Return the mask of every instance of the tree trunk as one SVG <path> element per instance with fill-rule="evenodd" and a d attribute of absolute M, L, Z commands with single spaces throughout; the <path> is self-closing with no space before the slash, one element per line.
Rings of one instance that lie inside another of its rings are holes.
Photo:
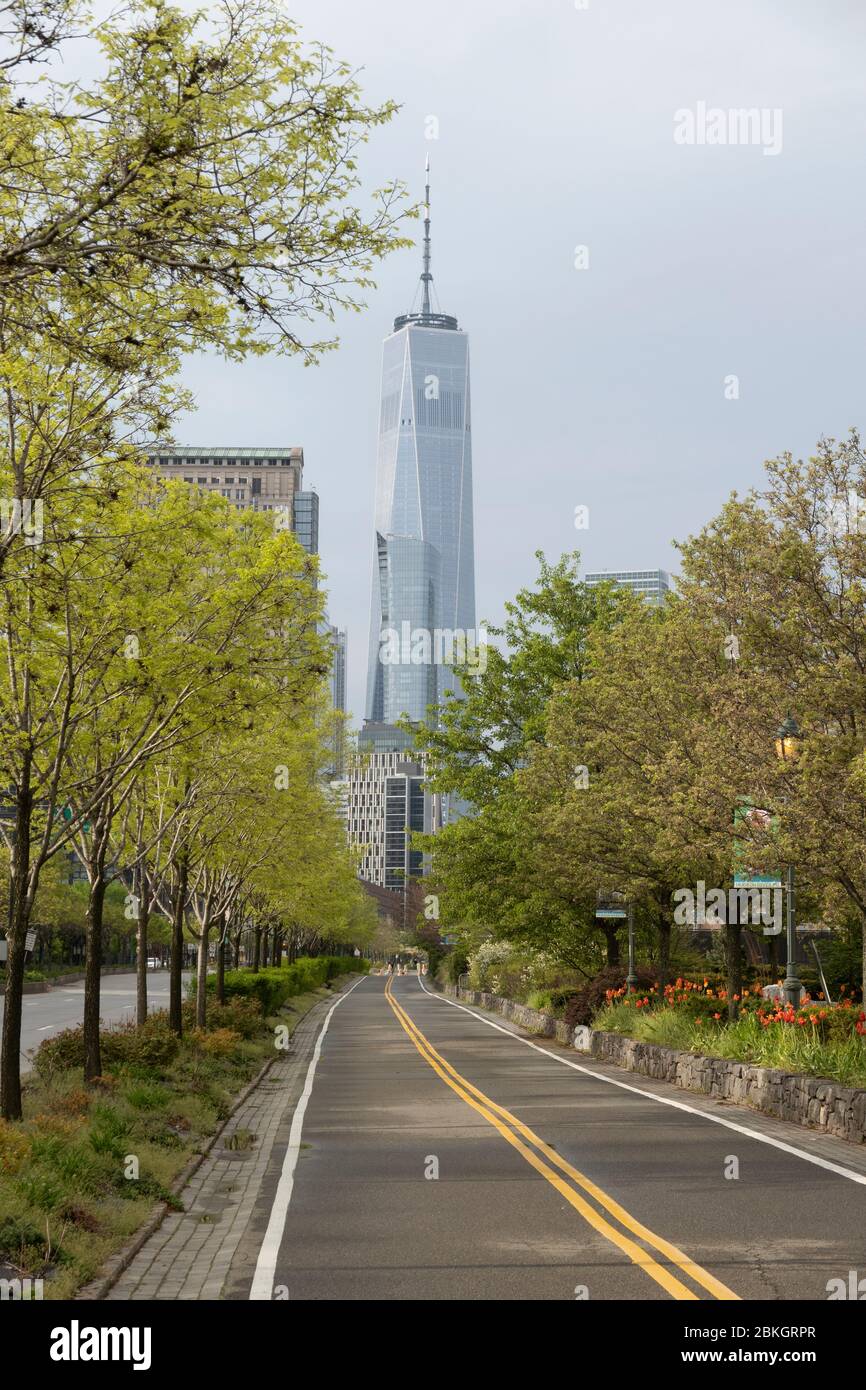
<path fill-rule="evenodd" d="M 227 929 L 225 923 L 220 923 L 220 935 L 217 952 L 216 991 L 215 995 L 217 1003 L 221 1005 L 225 1003 L 225 974 Z"/>
<path fill-rule="evenodd" d="M 170 1028 L 178 1037 L 182 1036 L 182 987 L 184 914 L 187 884 L 187 867 L 185 862 L 179 865 L 177 886 L 173 905 L 169 993 L 169 1020 Z"/>
<path fill-rule="evenodd" d="M 136 998 L 136 1021 L 139 1028 L 146 1022 L 148 1011 L 147 984 L 148 935 L 150 909 L 150 890 L 146 873 L 142 873 L 139 881 L 140 893 L 138 907 L 137 933 Z"/>
<path fill-rule="evenodd" d="M 256 926 L 254 930 L 254 948 L 252 969 L 254 974 L 259 971 L 261 963 L 261 940 L 262 930 L 260 926 Z"/>
<path fill-rule="evenodd" d="M 104 875 L 104 863 L 97 862 L 93 879 L 90 886 L 86 920 L 86 946 L 83 1021 L 84 1065 L 84 1077 L 86 1084 L 101 1075 L 101 1064 L 99 1030 L 100 1014 L 100 995 L 102 955 L 103 907 L 107 884 Z M 104 861 L 104 850 L 100 856 Z"/>
<path fill-rule="evenodd" d="M 198 943 L 197 958 L 196 1013 L 196 1027 L 202 1029 L 206 1027 L 206 993 L 210 923 L 207 918 L 202 926 Z"/>
<path fill-rule="evenodd" d="M 25 754 L 22 777 L 16 800 L 14 840 L 9 886 L 9 903 L 7 923 L 8 958 L 6 964 L 2 1048 L 0 1059 L 0 1114 L 5 1121 L 21 1119 L 20 1055 L 26 935 L 28 922 L 27 889 L 29 871 L 32 806 L 29 754 Z"/>
<path fill-rule="evenodd" d="M 14 925 L 10 921 L 7 934 L 8 958 L 6 962 L 2 1049 L 2 1118 L 8 1120 L 21 1118 L 21 1103 L 19 1058 L 21 1035 L 23 986 L 25 970 L 26 919 L 23 913 L 15 913 L 17 920 Z"/>
<path fill-rule="evenodd" d="M 604 925 L 603 930 L 605 936 L 606 944 L 607 966 L 616 966 L 620 964 L 620 956 L 619 941 L 616 927 L 609 925 Z"/>
<path fill-rule="evenodd" d="M 728 998 L 728 1019 L 733 1022 L 738 1016 L 742 994 L 741 937 L 741 923 L 727 921 L 725 928 L 725 945 Z M 739 999 L 734 999 L 735 994 Z"/>
<path fill-rule="evenodd" d="M 282 958 L 282 939 L 281 928 L 274 928 L 274 936 L 273 953 L 272 957 L 274 966 L 278 968 L 281 966 Z"/>

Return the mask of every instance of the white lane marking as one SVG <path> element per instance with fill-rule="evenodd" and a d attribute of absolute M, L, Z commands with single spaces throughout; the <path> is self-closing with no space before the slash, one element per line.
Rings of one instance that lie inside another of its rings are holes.
<path fill-rule="evenodd" d="M 303 1123 L 323 1042 L 333 1013 L 355 988 L 368 977 L 363 976 L 337 999 L 328 1012 L 318 1037 L 306 1075 L 304 1087 L 293 1116 L 288 1144 L 267 1228 L 260 1249 L 248 1301 L 271 1301 L 276 1266 L 293 1189 L 294 1173 L 300 1151 Z"/>
<path fill-rule="evenodd" d="M 429 989 L 419 980 L 422 990 L 432 998 L 468 1013 L 480 1021 L 559 1063 L 593 1078 L 640 1096 L 688 1113 L 747 1136 L 860 1184 L 866 1186 L 866 1176 L 831 1161 L 812 1154 L 741 1124 L 709 1113 L 683 1102 L 660 1096 L 611 1077 L 558 1055 L 484 1017 L 473 1010 Z"/>

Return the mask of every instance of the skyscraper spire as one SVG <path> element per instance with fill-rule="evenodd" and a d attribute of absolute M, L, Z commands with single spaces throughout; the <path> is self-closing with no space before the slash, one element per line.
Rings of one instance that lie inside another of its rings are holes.
<path fill-rule="evenodd" d="M 410 309 L 409 313 L 398 315 L 394 322 L 395 331 L 409 325 L 421 327 L 455 330 L 459 327 L 456 317 L 443 313 L 439 310 L 433 308 L 431 290 L 433 279 L 431 267 L 430 206 L 430 161 L 428 155 L 425 161 L 425 182 L 424 225 L 421 282 L 421 305 L 419 310 Z M 417 288 L 413 302 L 417 301 Z"/>
<path fill-rule="evenodd" d="M 427 316 L 431 313 L 430 288 L 432 277 L 430 269 L 431 252 L 430 241 L 430 183 L 429 178 L 430 162 L 428 154 L 425 161 L 425 205 L 423 259 L 423 269 L 421 278 L 423 290 L 422 305 L 422 315 Z"/>

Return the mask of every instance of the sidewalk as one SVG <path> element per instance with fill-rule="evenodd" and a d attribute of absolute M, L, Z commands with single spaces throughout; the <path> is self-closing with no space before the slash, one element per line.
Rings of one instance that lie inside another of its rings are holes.
<path fill-rule="evenodd" d="M 185 1210 L 168 1213 L 159 1227 L 142 1247 L 105 1297 L 109 1300 L 217 1300 L 223 1295 L 238 1248 L 248 1228 L 279 1138 L 283 1149 L 289 1128 L 281 1123 L 290 1116 L 300 1095 L 309 1062 L 324 1016 L 342 990 L 333 990 L 333 995 L 316 1004 L 298 1025 L 291 1039 L 291 1052 L 279 1055 L 261 1082 L 234 1113 L 215 1144 L 180 1195 Z M 230 1148 L 232 1136 L 242 1131 L 256 1138 L 249 1148 Z M 237 1288 L 237 1270 L 231 1281 Z"/>

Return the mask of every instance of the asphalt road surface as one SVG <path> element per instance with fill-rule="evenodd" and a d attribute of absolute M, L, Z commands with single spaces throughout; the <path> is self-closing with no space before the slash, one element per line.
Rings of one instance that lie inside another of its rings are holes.
<path fill-rule="evenodd" d="M 29 1070 L 31 1063 L 28 1055 L 43 1039 L 80 1023 L 83 1016 L 84 980 L 77 983 L 54 988 L 50 992 L 24 995 L 21 1052 L 22 1073 Z M 102 979 L 101 998 L 101 1017 L 106 1023 L 115 1022 L 134 1016 L 136 1000 L 136 978 L 133 971 L 127 974 L 107 975 Z M 167 969 L 148 971 L 148 997 L 150 1011 L 168 1007 L 168 993 L 169 973 Z M 3 997 L 0 995 L 0 1025 L 3 1017 Z"/>
<path fill-rule="evenodd" d="M 277 1146 L 259 1198 L 256 1274 L 232 1296 L 257 1299 L 428 1299 L 827 1300 L 829 1280 L 866 1270 L 866 1164 L 858 1149 L 602 1065 L 554 1044 L 526 1042 L 506 1028 L 435 995 L 416 977 L 373 977 L 341 996 L 319 1037 L 287 1145 Z"/>

